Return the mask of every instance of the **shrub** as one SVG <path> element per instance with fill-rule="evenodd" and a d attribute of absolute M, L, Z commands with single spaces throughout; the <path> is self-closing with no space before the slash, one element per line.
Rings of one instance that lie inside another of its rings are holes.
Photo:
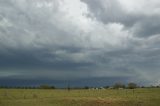
<path fill-rule="evenodd" d="M 125 85 L 121 83 L 115 83 L 113 86 L 114 89 L 123 88 L 125 88 Z"/>
<path fill-rule="evenodd" d="M 126 86 L 130 89 L 134 89 L 137 88 L 137 84 L 133 83 L 128 83 L 128 86 Z"/>
<path fill-rule="evenodd" d="M 38 88 L 43 89 L 55 89 L 55 87 L 54 86 L 44 85 L 40 85 L 40 87 Z"/>

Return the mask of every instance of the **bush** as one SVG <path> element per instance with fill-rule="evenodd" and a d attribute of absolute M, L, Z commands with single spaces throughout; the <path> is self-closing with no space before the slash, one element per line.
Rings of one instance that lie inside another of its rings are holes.
<path fill-rule="evenodd" d="M 115 83 L 113 86 L 114 89 L 123 88 L 125 88 L 125 85 L 121 83 Z"/>
<path fill-rule="evenodd" d="M 55 87 L 54 86 L 44 85 L 40 85 L 40 87 L 38 88 L 43 89 L 55 89 Z"/>
<path fill-rule="evenodd" d="M 87 86 L 85 86 L 84 89 L 89 89 L 89 87 Z"/>
<path fill-rule="evenodd" d="M 129 89 L 133 89 L 137 88 L 137 84 L 133 83 L 128 83 L 128 87 Z"/>

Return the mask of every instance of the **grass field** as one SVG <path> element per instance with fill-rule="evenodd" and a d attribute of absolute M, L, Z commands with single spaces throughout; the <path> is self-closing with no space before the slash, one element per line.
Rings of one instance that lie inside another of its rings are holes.
<path fill-rule="evenodd" d="M 119 90 L 110 89 L 104 90 L 73 90 L 69 91 L 65 90 L 52 90 L 32 89 L 0 89 L 0 106 L 160 106 L 160 89 L 156 88 L 142 88 L 144 89 L 139 89 L 131 90 L 127 89 Z"/>

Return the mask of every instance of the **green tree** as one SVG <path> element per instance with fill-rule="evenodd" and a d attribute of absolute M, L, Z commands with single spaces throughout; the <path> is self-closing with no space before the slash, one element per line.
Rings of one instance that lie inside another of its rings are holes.
<path fill-rule="evenodd" d="M 89 87 L 87 86 L 85 86 L 84 89 L 89 89 Z"/>
<path fill-rule="evenodd" d="M 126 86 L 130 89 L 134 89 L 137 88 L 137 84 L 133 83 L 128 83 L 128 86 Z"/>
<path fill-rule="evenodd" d="M 40 87 L 38 88 L 43 89 L 51 89 L 55 88 L 55 87 L 47 85 L 40 85 Z"/>
<path fill-rule="evenodd" d="M 113 86 L 114 89 L 123 88 L 125 88 L 125 85 L 121 83 L 115 83 Z"/>

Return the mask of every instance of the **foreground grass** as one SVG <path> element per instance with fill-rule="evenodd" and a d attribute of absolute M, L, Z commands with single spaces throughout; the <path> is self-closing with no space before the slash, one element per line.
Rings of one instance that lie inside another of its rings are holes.
<path fill-rule="evenodd" d="M 126 89 L 122 90 L 115 90 L 111 89 L 105 90 L 73 90 L 69 91 L 65 90 L 52 90 L 30 89 L 24 90 L 26 89 L 0 89 L 0 106 L 160 106 L 160 89 L 156 88 L 147 88 L 145 89 L 137 89 L 133 91 L 133 90 Z"/>

